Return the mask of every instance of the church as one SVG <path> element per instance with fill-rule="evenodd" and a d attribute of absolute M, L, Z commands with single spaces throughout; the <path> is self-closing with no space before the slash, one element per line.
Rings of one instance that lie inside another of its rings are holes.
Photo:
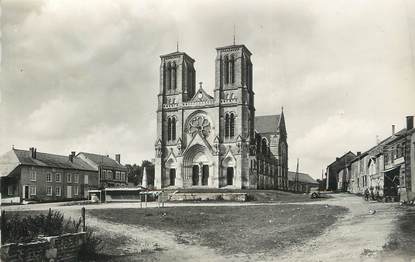
<path fill-rule="evenodd" d="M 195 60 L 184 52 L 175 52 L 161 56 L 157 117 L 157 137 L 155 145 L 155 188 L 160 189 L 208 188 L 213 189 L 272 189 L 287 190 L 288 182 L 288 152 L 287 135 L 283 109 L 277 115 L 255 116 L 255 109 L 253 83 L 253 66 L 251 60 L 251 54 L 246 45 L 234 45 L 216 48 L 217 54 L 215 62 L 215 84 L 213 96 L 204 91 L 201 83 L 196 87 L 196 73 L 194 67 Z"/>

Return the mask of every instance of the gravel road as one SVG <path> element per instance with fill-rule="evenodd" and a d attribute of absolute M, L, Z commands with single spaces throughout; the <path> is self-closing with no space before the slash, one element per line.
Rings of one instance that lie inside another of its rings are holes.
<path fill-rule="evenodd" d="M 349 212 L 330 227 L 321 235 L 301 245 L 293 246 L 277 257 L 270 257 L 265 254 L 257 255 L 236 254 L 231 256 L 225 256 L 218 254 L 212 249 L 197 245 L 187 245 L 179 243 L 172 233 L 142 227 L 111 223 L 95 217 L 87 217 L 88 225 L 98 228 L 100 233 L 109 234 L 127 239 L 121 253 L 132 255 L 127 260 L 123 259 L 119 261 L 290 261 L 379 261 L 380 259 L 378 255 L 388 240 L 389 235 L 393 229 L 394 221 L 397 216 L 397 203 L 388 203 L 368 202 L 359 197 L 348 194 L 332 194 L 333 198 L 318 202 L 296 203 L 300 204 L 323 204 L 341 206 L 348 208 Z M 77 217 L 80 213 L 80 206 L 63 206 L 55 204 L 44 204 L 20 206 L 10 206 L 4 209 L 9 210 L 45 210 L 51 208 L 61 210 L 68 216 Z M 87 205 L 86 209 L 103 208 L 139 208 L 139 204 L 133 203 L 118 203 L 115 204 Z M 199 205 L 264 205 L 259 203 L 225 203 L 169 203 L 168 206 Z M 265 205 L 278 205 L 281 203 L 268 203 Z M 376 210 L 375 214 L 370 214 L 368 210 Z M 148 207 L 153 207 L 156 203 L 150 203 Z"/>

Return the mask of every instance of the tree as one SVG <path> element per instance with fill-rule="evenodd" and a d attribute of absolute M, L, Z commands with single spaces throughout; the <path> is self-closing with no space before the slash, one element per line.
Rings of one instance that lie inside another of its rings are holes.
<path fill-rule="evenodd" d="M 132 164 L 127 164 L 125 165 L 127 169 L 128 181 L 132 183 L 136 186 L 142 184 L 143 172 L 145 166 L 146 168 L 147 178 L 147 182 L 150 187 L 150 185 L 154 186 L 154 180 L 155 172 L 154 165 L 151 161 L 145 160 L 143 160 L 141 166 L 136 164 L 130 165 Z"/>
<path fill-rule="evenodd" d="M 140 184 L 141 180 L 140 176 L 141 174 L 141 170 L 140 166 L 135 164 L 131 165 L 129 164 L 127 164 L 125 165 L 127 169 L 128 181 L 136 185 Z"/>

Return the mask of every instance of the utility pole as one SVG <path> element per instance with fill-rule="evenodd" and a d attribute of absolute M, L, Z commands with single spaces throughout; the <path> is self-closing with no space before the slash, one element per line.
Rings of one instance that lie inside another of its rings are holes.
<path fill-rule="evenodd" d="M 297 158 L 296 174 L 295 175 L 295 192 L 298 192 L 298 186 L 299 180 L 298 182 L 299 176 L 299 158 Z"/>

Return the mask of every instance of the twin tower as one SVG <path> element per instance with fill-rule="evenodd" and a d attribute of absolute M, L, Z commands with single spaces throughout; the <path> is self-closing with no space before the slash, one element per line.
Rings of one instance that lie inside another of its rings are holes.
<path fill-rule="evenodd" d="M 227 95 L 238 90 L 244 90 L 241 94 L 246 92 L 245 99 L 251 99 L 252 101 L 248 101 L 253 107 L 252 77 L 252 73 L 251 52 L 243 45 L 234 45 L 218 48 L 215 66 L 215 86 L 214 97 L 216 103 L 220 104 L 220 99 L 225 99 Z M 194 68 L 194 62 L 196 61 L 184 52 L 175 52 L 161 56 L 160 75 L 159 109 L 161 110 L 163 104 L 171 104 L 187 102 L 193 98 L 196 92 L 196 72 Z"/>
<path fill-rule="evenodd" d="M 160 75 L 160 87 L 158 97 L 157 120 L 157 138 L 155 146 L 156 155 L 155 162 L 155 188 L 257 188 L 257 178 L 252 171 L 256 158 L 255 154 L 256 136 L 254 125 L 255 114 L 252 69 L 251 52 L 243 45 L 232 45 L 218 48 L 215 64 L 215 85 L 213 97 L 205 92 L 201 85 L 196 86 L 196 72 L 194 68 L 195 60 L 183 52 L 176 52 L 161 56 Z"/>

